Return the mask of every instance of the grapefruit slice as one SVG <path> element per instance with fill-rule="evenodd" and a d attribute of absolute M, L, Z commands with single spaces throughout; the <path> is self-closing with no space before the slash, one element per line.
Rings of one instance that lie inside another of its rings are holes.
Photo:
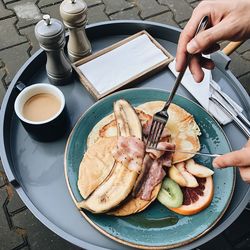
<path fill-rule="evenodd" d="M 213 184 L 213 180 L 211 176 L 204 178 L 196 178 L 199 184 L 199 186 L 194 188 L 183 187 L 182 189 L 184 197 L 183 204 L 183 205 L 177 208 L 171 208 L 169 207 L 170 210 L 182 215 L 192 215 L 197 213 L 203 210 L 209 206 L 212 200 L 214 191 Z"/>

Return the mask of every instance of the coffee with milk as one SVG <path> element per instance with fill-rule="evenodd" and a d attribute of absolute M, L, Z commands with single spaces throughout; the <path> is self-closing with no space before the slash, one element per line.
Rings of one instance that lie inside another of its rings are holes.
<path fill-rule="evenodd" d="M 23 108 L 22 112 L 24 117 L 28 120 L 36 122 L 45 121 L 53 117 L 60 109 L 61 104 L 58 98 L 55 96 L 51 94 L 47 93 L 40 93 L 33 96 L 26 101 L 23 107 Z"/>

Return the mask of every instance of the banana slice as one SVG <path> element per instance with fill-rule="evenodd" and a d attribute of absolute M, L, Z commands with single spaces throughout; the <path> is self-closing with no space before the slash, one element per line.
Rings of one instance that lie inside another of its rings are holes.
<path fill-rule="evenodd" d="M 80 208 L 84 208 L 94 213 L 104 213 L 117 206 L 128 196 L 132 189 L 136 180 L 138 173 L 135 171 L 130 170 L 125 166 L 118 162 L 116 162 L 110 174 L 106 179 L 89 197 L 89 198 L 79 203 L 78 206 Z M 125 137 L 134 136 L 142 140 L 142 131 L 141 124 L 137 115 L 135 111 L 131 105 L 127 101 L 123 100 L 119 100 L 114 103 L 114 112 L 116 120 L 118 136 L 123 136 Z"/>
<path fill-rule="evenodd" d="M 118 136 L 122 136 L 126 137 L 130 136 L 134 136 L 140 139 L 142 139 L 142 127 L 139 119 L 133 107 L 125 100 L 119 100 L 114 103 L 114 112 L 116 120 L 118 132 Z"/>
<path fill-rule="evenodd" d="M 88 210 L 94 213 L 104 213 L 117 206 L 127 197 L 131 190 L 135 182 L 137 177 L 137 173 L 128 169 L 120 163 L 118 161 L 112 170 L 111 174 L 103 184 L 99 186 L 89 198 L 85 201 L 79 203 L 79 206 Z"/>

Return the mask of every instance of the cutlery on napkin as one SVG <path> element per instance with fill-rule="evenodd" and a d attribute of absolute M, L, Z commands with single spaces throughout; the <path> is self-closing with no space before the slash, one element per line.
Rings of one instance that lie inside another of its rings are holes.
<path fill-rule="evenodd" d="M 237 116 L 237 114 L 228 103 L 228 100 L 235 107 L 238 113 L 240 113 L 244 110 L 240 106 L 225 93 L 221 89 L 219 85 L 214 81 L 212 79 L 212 75 L 210 70 L 204 69 L 204 80 L 200 83 L 195 82 L 191 73 L 188 68 L 182 80 L 182 84 L 205 109 L 216 118 L 218 122 L 224 125 L 228 124 L 232 121 L 232 117 L 227 114 L 221 107 L 209 100 L 210 97 L 215 97 L 222 105 L 227 107 L 231 112 Z M 174 75 L 177 76 L 178 72 L 176 72 L 175 67 L 175 61 L 173 61 L 169 64 L 169 68 Z M 223 93 L 223 96 L 226 96 L 226 99 L 222 97 L 219 93 Z"/>
<path fill-rule="evenodd" d="M 236 124 L 242 131 L 247 137 L 248 138 L 250 138 L 250 132 L 249 128 L 247 128 L 237 116 L 233 113 L 225 106 L 224 106 L 213 96 L 208 99 L 210 100 L 216 104 L 224 110 L 228 115 L 232 117 L 233 120 Z"/>

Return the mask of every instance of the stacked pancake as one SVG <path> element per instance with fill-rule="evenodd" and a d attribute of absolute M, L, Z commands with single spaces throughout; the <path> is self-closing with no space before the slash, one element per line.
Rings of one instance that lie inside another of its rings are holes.
<path fill-rule="evenodd" d="M 165 149 L 174 149 L 191 151 L 195 152 L 199 151 L 200 147 L 199 139 L 200 131 L 192 115 L 177 105 L 171 104 L 168 111 L 169 115 L 169 119 L 158 146 L 163 151 L 157 150 L 145 150 L 145 144 L 151 123 L 153 114 L 162 109 L 164 102 L 160 101 L 148 102 L 134 108 L 126 100 L 119 100 L 114 103 L 114 112 L 100 120 L 94 127 L 88 137 L 88 148 L 83 157 L 79 170 L 78 188 L 84 200 L 77 205 L 81 209 L 86 209 L 94 213 L 106 213 L 118 216 L 123 216 L 128 215 L 142 211 L 147 207 L 156 199 L 161 187 L 162 182 L 168 170 L 172 165 L 185 161 L 193 157 L 193 154 L 176 153 L 170 153 L 163 150 Z"/>

